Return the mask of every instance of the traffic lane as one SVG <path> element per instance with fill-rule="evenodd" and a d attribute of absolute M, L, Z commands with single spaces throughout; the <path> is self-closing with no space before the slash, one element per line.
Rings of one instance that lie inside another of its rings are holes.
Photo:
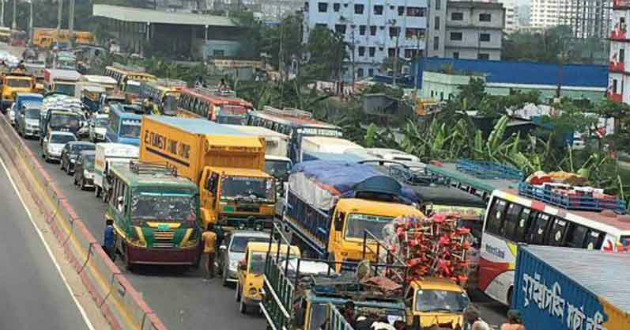
<path fill-rule="evenodd" d="M 265 323 L 263 318 L 256 313 L 249 315 L 240 314 L 234 295 L 234 289 L 223 287 L 218 278 L 209 282 L 202 281 L 202 270 L 190 270 L 180 267 L 141 266 L 135 268 L 133 272 L 124 271 L 124 267 L 119 257 L 117 263 L 119 267 L 131 281 L 135 288 L 140 291 L 147 302 L 169 329 L 208 329 L 208 325 L 213 325 L 220 329 L 237 330 L 248 330 L 264 328 Z M 104 220 L 105 204 L 95 197 L 92 190 L 82 191 L 73 185 L 72 177 L 61 171 L 59 163 L 46 163 L 41 157 L 41 150 L 37 140 L 26 139 L 26 144 L 37 157 L 38 161 L 48 172 L 58 187 L 64 194 L 77 213 L 97 240 L 101 241 L 105 224 Z"/>
<path fill-rule="evenodd" d="M 7 173 L 2 168 L 0 175 L 0 186 L 5 187 L 3 196 L 0 200 L 0 212 L 3 216 L 2 230 L 0 232 L 0 289 L 0 329 L 24 330 L 39 329 L 44 325 L 46 329 L 59 330 L 89 329 L 61 277 L 16 193 L 7 177 Z"/>

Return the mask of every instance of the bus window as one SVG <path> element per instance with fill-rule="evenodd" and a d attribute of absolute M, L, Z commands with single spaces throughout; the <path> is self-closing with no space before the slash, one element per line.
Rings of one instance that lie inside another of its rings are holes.
<path fill-rule="evenodd" d="M 552 246 L 562 246 L 567 228 L 568 227 L 568 223 L 565 219 L 555 218 L 549 232 L 548 241 L 547 243 Z"/>
<path fill-rule="evenodd" d="M 545 244 L 545 238 L 547 230 L 546 230 L 550 219 L 549 215 L 543 213 L 539 213 L 537 217 L 535 218 L 533 223 L 528 234 L 527 243 L 541 245 Z"/>
<path fill-rule="evenodd" d="M 519 219 L 519 215 L 522 209 L 522 206 L 512 203 L 508 207 L 504 223 L 502 230 L 504 236 L 509 239 L 515 241 L 515 234 L 516 228 L 518 224 Z"/>
<path fill-rule="evenodd" d="M 495 199 L 491 208 L 488 214 L 488 219 L 486 227 L 486 230 L 491 233 L 499 234 L 503 225 L 504 215 L 507 204 L 506 201 L 499 199 Z"/>
<path fill-rule="evenodd" d="M 601 247 L 603 240 L 604 236 L 602 232 L 596 231 L 598 230 L 589 229 L 588 233 L 586 236 L 586 241 L 585 241 L 583 246 L 581 247 L 588 249 L 594 249 L 599 250 Z"/>
<path fill-rule="evenodd" d="M 527 232 L 530 225 L 532 221 L 531 220 L 535 218 L 537 213 L 532 211 L 528 208 L 523 208 L 518 218 L 518 221 L 514 236 L 514 241 L 519 242 L 525 242 Z"/>
<path fill-rule="evenodd" d="M 582 248 L 588 231 L 587 227 L 572 223 L 569 228 L 567 236 L 565 246 L 573 248 Z"/>

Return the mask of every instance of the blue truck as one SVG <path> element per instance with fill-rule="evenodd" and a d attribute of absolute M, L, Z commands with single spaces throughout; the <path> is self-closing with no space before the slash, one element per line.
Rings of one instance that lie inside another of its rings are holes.
<path fill-rule="evenodd" d="M 615 253 L 582 249 L 545 246 L 519 246 L 516 269 L 512 306 L 522 312 L 524 324 L 527 330 L 587 330 L 630 330 L 630 253 Z"/>

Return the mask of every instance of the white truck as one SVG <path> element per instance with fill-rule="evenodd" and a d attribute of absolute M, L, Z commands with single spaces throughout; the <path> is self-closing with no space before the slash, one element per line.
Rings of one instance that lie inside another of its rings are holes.
<path fill-rule="evenodd" d="M 101 197 L 104 202 L 107 202 L 110 188 L 110 178 L 107 176 L 112 163 L 127 163 L 133 160 L 138 160 L 139 156 L 139 147 L 125 144 L 113 143 L 97 143 L 96 145 L 94 169 L 94 178 L 95 194 L 96 198 Z"/>
<path fill-rule="evenodd" d="M 351 141 L 345 139 L 333 137 L 311 136 L 302 138 L 302 140 L 299 158 L 301 162 L 313 160 L 323 160 L 322 156 L 332 154 L 339 155 L 340 159 L 348 150 L 361 150 L 365 148 Z"/>

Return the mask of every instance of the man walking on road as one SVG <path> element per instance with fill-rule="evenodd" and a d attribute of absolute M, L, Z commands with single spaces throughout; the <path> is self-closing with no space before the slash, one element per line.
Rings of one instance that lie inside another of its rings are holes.
<path fill-rule="evenodd" d="M 113 224 L 113 220 L 109 219 L 106 222 L 106 226 L 104 232 L 104 238 L 103 247 L 105 251 L 112 261 L 115 261 L 115 232 Z"/>
<path fill-rule="evenodd" d="M 202 239 L 204 243 L 204 254 L 207 259 L 207 263 L 206 267 L 207 275 L 206 280 L 211 279 L 209 278 L 214 278 L 215 272 L 215 268 L 214 264 L 215 260 L 215 248 L 217 237 L 216 233 L 213 231 L 214 227 L 213 224 L 208 224 L 207 229 L 202 235 Z"/>

